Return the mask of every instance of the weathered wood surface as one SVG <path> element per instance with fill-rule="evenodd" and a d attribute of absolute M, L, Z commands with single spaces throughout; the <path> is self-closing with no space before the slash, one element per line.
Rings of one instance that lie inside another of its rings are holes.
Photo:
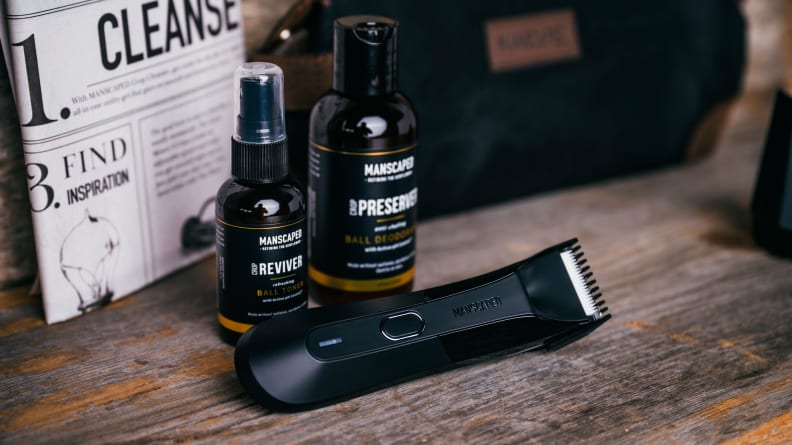
<path fill-rule="evenodd" d="M 325 408 L 298 414 L 271 413 L 259 407 L 244 393 L 233 372 L 232 348 L 220 342 L 214 331 L 214 264 L 209 259 L 108 307 L 62 324 L 45 327 L 39 300 L 22 288 L 0 293 L 0 443 L 132 443 L 136 442 L 401 443 L 792 443 L 792 262 L 773 258 L 751 244 L 748 205 L 770 105 L 767 96 L 749 98 L 728 118 L 731 124 L 714 158 L 690 166 L 538 197 L 424 223 L 420 226 L 417 287 L 426 287 L 466 277 L 518 260 L 548 245 L 578 235 L 615 318 L 586 338 L 554 353 L 525 353 L 428 377 Z M 753 46 L 775 48 L 762 40 L 779 40 L 778 29 L 770 26 L 784 0 L 747 1 Z M 788 76 L 777 63 L 779 51 L 752 52 L 746 89 L 765 90 Z M 274 23 L 286 1 L 245 0 L 246 5 L 257 3 L 263 19 L 247 13 L 249 19 Z M 248 42 L 262 39 L 270 25 L 248 29 Z M 32 255 L 13 254 L 32 262 Z"/>
<path fill-rule="evenodd" d="M 44 327 L 39 302 L 21 290 L 0 295 L 0 443 L 200 442 L 337 443 L 712 443 L 725 441 L 790 443 L 792 435 L 792 262 L 771 257 L 751 244 L 748 207 L 770 105 L 768 97 L 756 97 L 731 114 L 729 128 L 715 157 L 694 165 L 536 197 L 420 224 L 417 287 L 421 288 L 467 277 L 521 259 L 548 245 L 578 235 L 615 318 L 589 336 L 554 353 L 524 353 L 428 377 L 314 411 L 292 414 L 271 413 L 254 404 L 239 385 L 232 366 L 232 348 L 222 343 L 215 332 L 215 271 L 210 259 L 107 307 L 66 323 Z"/>

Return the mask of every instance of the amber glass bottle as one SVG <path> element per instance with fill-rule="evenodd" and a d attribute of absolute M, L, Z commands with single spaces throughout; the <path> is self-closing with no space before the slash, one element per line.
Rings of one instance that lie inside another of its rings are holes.
<path fill-rule="evenodd" d="M 307 308 L 306 206 L 302 189 L 288 174 L 288 157 L 283 118 L 283 73 L 278 66 L 268 63 L 247 63 L 238 68 L 235 76 L 236 108 L 236 124 L 232 144 L 232 177 L 221 186 L 217 194 L 216 213 L 218 296 L 218 320 L 222 339 L 233 344 L 250 327 L 273 316 Z"/>
<path fill-rule="evenodd" d="M 334 24 L 334 66 L 333 89 L 320 98 L 313 108 L 310 121 L 308 173 L 309 189 L 309 271 L 312 298 L 323 304 L 386 296 L 411 291 L 415 267 L 417 189 L 415 172 L 417 125 L 414 109 L 408 99 L 397 90 L 397 22 L 389 18 L 370 16 L 354 16 L 338 19 Z"/>

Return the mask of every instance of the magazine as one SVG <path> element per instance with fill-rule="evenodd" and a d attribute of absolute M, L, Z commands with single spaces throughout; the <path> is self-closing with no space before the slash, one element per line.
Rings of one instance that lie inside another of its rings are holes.
<path fill-rule="evenodd" d="M 233 71 L 244 58 L 241 0 L 71 0 L 1 0 L 0 36 L 4 59 L 12 84 L 20 121 L 43 303 L 48 324 L 69 319 L 122 297 L 171 272 L 210 254 L 214 246 L 214 198 L 217 188 L 229 176 L 233 102 L 231 83 Z"/>

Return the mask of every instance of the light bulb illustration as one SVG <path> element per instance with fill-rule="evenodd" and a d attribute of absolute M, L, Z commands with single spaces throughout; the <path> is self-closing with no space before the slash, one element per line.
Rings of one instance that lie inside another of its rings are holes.
<path fill-rule="evenodd" d="M 119 237 L 117 229 L 107 218 L 91 216 L 90 212 L 86 210 L 84 218 L 67 234 L 61 246 L 60 257 L 61 270 L 67 280 L 76 292 L 80 301 L 78 308 L 83 314 L 95 308 L 111 302 L 114 293 L 111 284 L 111 279 L 117 263 L 119 254 Z"/>

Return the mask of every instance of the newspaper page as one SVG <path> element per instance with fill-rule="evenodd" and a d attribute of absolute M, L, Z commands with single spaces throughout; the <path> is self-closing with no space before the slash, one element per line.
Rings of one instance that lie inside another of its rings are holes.
<path fill-rule="evenodd" d="M 230 140 L 233 113 L 232 72 L 244 58 L 241 0 L 5 0 L 5 23 L 7 55 L 20 121 L 45 315 L 49 324 L 83 314 L 127 294 L 214 251 L 214 195 L 230 172 Z"/>

